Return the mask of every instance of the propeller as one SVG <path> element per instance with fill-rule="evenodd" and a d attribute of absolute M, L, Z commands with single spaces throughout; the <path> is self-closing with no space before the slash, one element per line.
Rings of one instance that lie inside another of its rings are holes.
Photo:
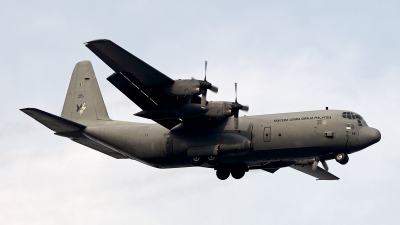
<path fill-rule="evenodd" d="M 213 92 L 217 93 L 218 91 L 218 87 L 214 86 L 209 82 L 206 79 L 207 65 L 207 61 L 205 61 L 205 74 L 204 81 L 199 81 L 200 83 L 200 92 L 202 95 L 201 100 L 201 104 L 202 106 L 206 106 L 206 100 L 207 90 L 213 91 Z"/>
<path fill-rule="evenodd" d="M 249 109 L 249 106 L 242 105 L 237 102 L 237 83 L 235 83 L 235 103 L 234 101 L 231 105 L 231 113 L 233 114 L 234 118 L 234 128 L 237 129 L 238 129 L 238 122 L 239 110 L 246 111 L 250 110 Z"/>

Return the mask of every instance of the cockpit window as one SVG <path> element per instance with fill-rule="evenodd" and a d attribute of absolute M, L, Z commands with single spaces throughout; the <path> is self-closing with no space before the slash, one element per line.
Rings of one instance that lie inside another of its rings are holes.
<path fill-rule="evenodd" d="M 359 115 L 355 115 L 356 119 L 363 120 L 363 118 Z"/>
<path fill-rule="evenodd" d="M 342 114 L 342 118 L 346 119 L 359 120 L 363 120 L 363 118 L 359 115 L 354 113 L 354 114 L 351 112 L 343 112 Z"/>

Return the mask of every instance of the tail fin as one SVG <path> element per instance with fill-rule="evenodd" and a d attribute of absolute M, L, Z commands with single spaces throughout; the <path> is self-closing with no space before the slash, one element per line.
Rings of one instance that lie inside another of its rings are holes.
<path fill-rule="evenodd" d="M 110 120 L 102 97 L 92 65 L 90 61 L 83 61 L 77 63 L 73 71 L 71 79 L 61 115 L 61 117 L 82 124 L 92 124 L 97 121 L 102 120 Z"/>

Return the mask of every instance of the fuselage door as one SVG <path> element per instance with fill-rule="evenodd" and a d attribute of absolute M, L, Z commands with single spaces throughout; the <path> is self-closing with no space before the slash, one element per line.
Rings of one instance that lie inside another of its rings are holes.
<path fill-rule="evenodd" d="M 264 142 L 270 142 L 271 140 L 271 127 L 264 127 L 264 137 L 263 135 L 264 139 Z"/>

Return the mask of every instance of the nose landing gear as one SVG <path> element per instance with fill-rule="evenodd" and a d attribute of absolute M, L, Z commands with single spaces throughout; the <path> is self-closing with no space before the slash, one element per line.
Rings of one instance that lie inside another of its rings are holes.
<path fill-rule="evenodd" d="M 349 158 L 347 154 L 345 153 L 339 153 L 335 156 L 335 160 L 339 163 L 343 165 L 347 164 L 349 160 Z"/>

